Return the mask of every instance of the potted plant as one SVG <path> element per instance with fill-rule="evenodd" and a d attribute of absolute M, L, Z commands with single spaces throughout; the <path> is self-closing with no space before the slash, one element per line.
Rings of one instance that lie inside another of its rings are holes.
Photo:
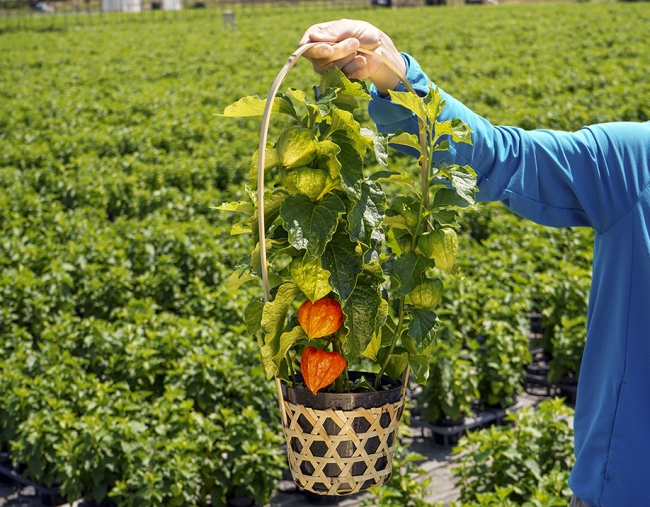
<path fill-rule="evenodd" d="M 391 93 L 392 100 L 415 112 L 420 122 L 420 136 L 399 132 L 389 137 L 387 142 L 417 151 L 421 170 L 420 185 L 411 174 L 381 169 L 370 173 L 364 165 L 371 154 L 380 166 L 386 163 L 386 139 L 361 126 L 353 116 L 360 100 L 370 99 L 364 83 L 346 78 L 336 67 L 323 74 L 311 100 L 302 90 L 291 89 L 285 94 L 276 93 L 282 80 L 300 54 L 299 50 L 288 61 L 270 91 L 271 102 L 248 96 L 227 107 L 222 116 L 234 117 L 263 115 L 260 148 L 254 156 L 250 179 L 259 189 L 248 201 L 223 204 L 219 209 L 244 213 L 244 220 L 233 227 L 233 234 L 251 234 L 253 249 L 230 279 L 233 291 L 245 282 L 262 279 L 265 299 L 252 301 L 245 310 L 246 330 L 257 337 L 266 378 L 276 378 L 291 473 L 298 486 L 319 494 L 346 495 L 380 485 L 389 480 L 397 430 L 403 409 L 406 376 L 411 369 L 417 382 L 426 382 L 438 319 L 434 310 L 443 289 L 440 273 L 456 273 L 456 209 L 474 205 L 475 173 L 468 167 L 432 163 L 431 152 L 448 150 L 449 139 L 470 143 L 470 130 L 461 120 L 437 121 L 445 105 L 436 89 L 421 99 L 414 91 Z M 290 121 L 273 142 L 266 143 L 270 111 L 285 115 Z M 355 371 L 360 362 L 370 365 L 365 372 Z M 265 187 L 263 179 L 274 181 Z"/>
<path fill-rule="evenodd" d="M 466 417 L 473 415 L 472 404 L 479 398 L 478 385 L 478 378 L 475 370 L 472 357 L 467 357 L 468 351 L 462 349 L 462 343 L 439 340 L 434 349 L 431 374 L 418 399 L 418 408 L 422 410 L 422 415 L 425 420 L 439 426 L 454 426 L 463 424 Z"/>
<path fill-rule="evenodd" d="M 480 335 L 481 341 L 475 340 L 468 343 L 477 351 L 478 387 L 480 398 L 486 408 L 507 408 L 515 404 L 517 394 L 523 384 L 524 376 L 524 365 L 530 363 L 531 359 L 527 337 L 521 333 L 508 322 L 499 320 L 485 320 L 483 326 L 485 335 Z"/>

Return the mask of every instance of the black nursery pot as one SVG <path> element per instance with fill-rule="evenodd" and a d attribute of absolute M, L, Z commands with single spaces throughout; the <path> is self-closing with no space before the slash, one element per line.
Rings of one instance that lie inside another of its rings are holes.
<path fill-rule="evenodd" d="M 295 483 L 306 490 L 321 495 L 348 495 L 383 484 L 389 480 L 392 468 L 392 459 L 400 420 L 403 412 L 404 400 L 401 381 L 394 382 L 384 376 L 381 385 L 390 385 L 389 389 L 374 392 L 352 393 L 318 393 L 314 396 L 310 391 L 291 388 L 282 382 L 282 416 L 290 470 Z M 349 372 L 350 380 L 356 380 L 364 376 L 369 379 L 375 375 L 361 372 Z"/>
<path fill-rule="evenodd" d="M 255 505 L 254 500 L 250 497 L 239 497 L 235 498 L 228 498 L 226 503 L 226 507 L 251 507 Z"/>

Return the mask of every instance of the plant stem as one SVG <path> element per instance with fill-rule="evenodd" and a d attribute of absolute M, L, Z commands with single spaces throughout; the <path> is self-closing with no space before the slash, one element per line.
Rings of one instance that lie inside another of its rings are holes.
<path fill-rule="evenodd" d="M 335 392 L 339 393 L 343 393 L 344 391 L 343 376 L 347 377 L 347 367 L 342 374 L 337 377 L 334 384 L 335 386 Z M 340 340 L 338 336 L 338 331 L 333 342 L 333 350 L 337 352 L 342 355 L 341 344 Z"/>
<path fill-rule="evenodd" d="M 287 362 L 289 371 L 292 378 L 294 388 L 296 384 L 295 371 L 292 364 L 292 360 L 291 358 L 290 351 L 287 351 L 287 353 L 285 359 Z"/>
<path fill-rule="evenodd" d="M 394 349 L 397 342 L 398 337 L 401 335 L 401 331 L 403 326 L 404 304 L 405 297 L 401 296 L 399 303 L 399 317 L 397 326 L 389 348 L 389 350 L 383 365 L 375 380 L 374 387 L 375 390 L 378 390 L 381 382 L 381 379 L 386 369 L 392 353 Z"/>

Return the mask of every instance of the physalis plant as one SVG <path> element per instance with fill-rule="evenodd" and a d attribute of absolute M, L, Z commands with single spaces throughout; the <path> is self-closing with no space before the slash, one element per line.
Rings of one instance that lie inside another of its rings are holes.
<path fill-rule="evenodd" d="M 471 168 L 432 162 L 431 152 L 448 150 L 450 141 L 470 143 L 470 130 L 462 120 L 436 121 L 445 105 L 434 88 L 424 99 L 408 92 L 391 92 L 391 99 L 414 112 L 421 119 L 420 132 L 428 142 L 423 150 L 418 135 L 400 132 L 386 138 L 360 126 L 353 114 L 359 101 L 371 99 L 364 83 L 346 78 L 336 67 L 323 74 L 311 100 L 304 91 L 293 89 L 274 98 L 273 111 L 290 119 L 275 142 L 267 144 L 265 160 L 266 187 L 264 201 L 267 259 L 272 301 L 253 300 L 244 311 L 248 332 L 257 334 L 263 365 L 268 379 L 277 376 L 296 386 L 302 385 L 296 374 L 302 357 L 302 383 L 313 392 L 326 388 L 338 392 L 379 389 L 383 373 L 395 380 L 410 366 L 417 382 L 426 382 L 433 342 L 439 323 L 435 310 L 443 289 L 441 271 L 455 274 L 458 243 L 455 230 L 457 209 L 474 205 L 475 175 Z M 256 194 L 249 190 L 250 201 L 224 204 L 219 209 L 245 213 L 244 221 L 233 228 L 233 234 L 249 233 L 253 238 L 253 249 L 229 280 L 233 289 L 261 277 Z M 413 174 L 381 168 L 371 173 L 364 168 L 367 160 L 386 167 L 387 141 L 419 155 L 419 165 Z M 234 117 L 262 115 L 266 101 L 247 96 L 225 109 L 223 116 Z M 353 384 L 346 373 L 362 356 L 378 363 L 375 371 Z M 249 178 L 256 185 L 258 156 L 255 152 Z M 418 175 L 423 165 L 426 172 L 424 193 Z"/>

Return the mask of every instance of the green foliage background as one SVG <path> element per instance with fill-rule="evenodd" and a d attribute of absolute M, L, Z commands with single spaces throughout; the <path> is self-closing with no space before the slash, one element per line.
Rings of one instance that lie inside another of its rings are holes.
<path fill-rule="evenodd" d="M 211 116 L 243 95 L 265 95 L 274 77 L 308 25 L 327 19 L 358 17 L 376 24 L 389 33 L 400 49 L 414 54 L 435 82 L 493 122 L 531 128 L 577 129 L 595 121 L 650 120 L 650 43 L 642 36 L 650 20 L 648 4 L 578 4 L 543 5 L 309 12 L 280 10 L 241 13 L 236 31 L 225 29 L 219 19 L 182 13 L 166 21 L 111 23 L 69 30 L 0 33 L 0 325 L 0 447 L 37 482 L 61 483 L 67 497 L 112 498 L 121 505 L 193 505 L 209 494 L 216 506 L 228 496 L 250 495 L 263 504 L 269 497 L 282 465 L 274 390 L 264 379 L 254 344 L 243 338 L 242 310 L 250 295 L 226 291 L 226 278 L 251 246 L 229 234 L 231 222 L 210 206 L 239 199 L 258 136 L 258 119 L 224 120 Z M 460 254 L 466 281 L 457 285 L 458 297 L 444 303 L 451 326 L 440 335 L 465 340 L 494 328 L 520 334 L 531 301 L 543 304 L 548 318 L 568 330 L 583 312 L 589 281 L 590 232 L 542 230 L 491 205 L 463 218 L 470 229 Z M 286 85 L 308 90 L 316 81 L 308 64 L 302 62 L 293 71 Z M 396 166 L 408 162 L 396 155 Z M 554 341 L 563 347 L 563 333 Z"/>

